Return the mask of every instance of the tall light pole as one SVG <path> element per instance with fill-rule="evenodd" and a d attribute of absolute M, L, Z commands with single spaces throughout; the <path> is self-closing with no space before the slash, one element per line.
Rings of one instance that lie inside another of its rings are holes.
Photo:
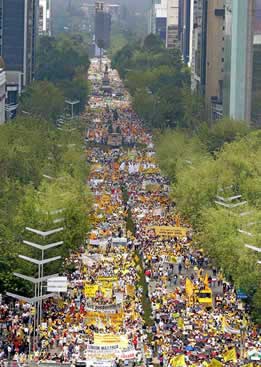
<path fill-rule="evenodd" d="M 16 272 L 13 274 L 17 277 L 30 282 L 33 283 L 34 289 L 34 297 L 30 298 L 8 292 L 6 294 L 11 297 L 20 300 L 30 303 L 31 307 L 30 312 L 30 322 L 32 322 L 32 305 L 35 309 L 33 327 L 33 349 L 34 351 L 38 341 L 39 333 L 37 333 L 37 329 L 41 321 L 42 313 L 42 301 L 48 298 L 53 297 L 57 294 L 51 293 L 43 295 L 43 283 L 49 279 L 58 275 L 56 274 L 44 276 L 44 265 L 60 259 L 61 259 L 61 256 L 57 256 L 45 259 L 44 257 L 45 251 L 54 248 L 63 244 L 63 241 L 54 242 L 46 245 L 42 245 L 29 241 L 24 240 L 23 243 L 33 248 L 37 249 L 41 251 L 41 260 L 22 255 L 18 255 L 20 259 L 22 259 L 31 263 L 38 266 L 38 277 L 33 277 L 22 274 Z M 42 231 L 34 228 L 26 227 L 26 230 L 39 236 L 45 239 L 49 236 L 59 232 L 63 231 L 64 227 L 61 227 L 46 231 Z M 30 324 L 29 327 L 29 357 L 31 353 L 31 341 Z M 58 211 L 54 211 L 54 213 L 59 213 L 60 211 L 59 209 Z"/>
<path fill-rule="evenodd" d="M 217 205 L 225 207 L 231 209 L 247 204 L 247 201 L 242 201 L 234 203 L 232 203 L 236 200 L 240 199 L 243 196 L 241 195 L 236 195 L 228 197 L 223 197 L 219 195 L 216 195 L 216 199 L 218 199 L 214 201 Z"/>
<path fill-rule="evenodd" d="M 41 261 L 36 261 L 35 259 L 31 259 L 31 263 L 32 262 L 38 265 L 38 277 L 41 278 L 44 276 L 44 264 L 46 264 L 59 259 L 62 257 L 60 256 L 49 259 L 44 260 L 44 255 L 45 251 L 63 244 L 63 241 L 61 241 L 49 244 L 43 246 L 32 242 L 27 241 L 23 241 L 23 243 L 30 246 L 40 250 L 41 252 Z M 34 233 L 41 237 L 45 240 L 48 236 L 55 234 L 64 230 L 64 229 L 65 228 L 61 227 L 47 231 L 42 231 L 28 227 L 26 227 L 26 230 L 30 232 Z M 41 299 L 38 305 L 38 323 L 40 323 L 42 314 L 42 303 Z M 38 285 L 38 296 L 42 297 L 42 285 L 43 287 L 42 280 Z M 27 259 L 21 255 L 19 255 L 20 258 L 24 258 L 25 260 L 30 261 L 27 257 Z M 59 211 L 55 211 L 52 213 L 59 213 Z"/>

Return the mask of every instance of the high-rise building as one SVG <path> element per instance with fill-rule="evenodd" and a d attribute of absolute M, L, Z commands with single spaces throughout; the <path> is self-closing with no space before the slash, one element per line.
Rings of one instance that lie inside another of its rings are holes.
<path fill-rule="evenodd" d="M 0 0 L 0 22 L 1 26 L 0 31 L 0 53 L 4 60 L 7 72 L 8 71 L 16 72 L 22 74 L 22 85 L 24 86 L 31 82 L 34 76 L 35 64 L 35 57 L 36 39 L 38 31 L 38 0 Z"/>
<path fill-rule="evenodd" d="M 167 38 L 167 6 L 168 0 L 160 0 L 155 2 L 155 34 L 159 36 L 159 37 L 165 45 L 166 44 Z"/>
<path fill-rule="evenodd" d="M 251 100 L 251 120 L 257 124 L 261 126 L 261 0 L 255 0 L 252 19 L 253 33 L 253 56 L 252 77 Z"/>
<path fill-rule="evenodd" d="M 152 33 L 158 35 L 159 37 L 166 46 L 167 42 L 167 10 L 168 0 L 152 0 L 151 7 L 149 11 L 148 34 Z"/>
<path fill-rule="evenodd" d="M 179 0 L 168 0 L 167 3 L 167 28 L 166 43 L 166 47 L 169 48 L 175 48 L 180 47 L 179 38 Z"/>
<path fill-rule="evenodd" d="M 179 39 L 180 47 L 183 57 L 184 62 L 189 65 L 190 55 L 190 43 L 191 31 L 190 33 L 191 27 L 191 1 L 193 2 L 193 0 L 183 0 L 179 0 Z"/>
<path fill-rule="evenodd" d="M 51 35 L 51 0 L 40 0 L 39 3 L 39 25 L 38 23 L 39 29 L 39 34 L 42 35 Z"/>
<path fill-rule="evenodd" d="M 158 35 L 167 48 L 171 48 L 180 47 L 179 38 L 179 4 L 180 0 L 152 0 L 152 5 L 149 11 L 148 32 Z"/>
<path fill-rule="evenodd" d="M 0 124 L 4 123 L 5 121 L 5 109 L 6 91 L 6 76 L 4 68 L 3 69 L 1 64 L 0 66 Z"/>
<path fill-rule="evenodd" d="M 223 116 L 223 111 L 222 107 L 223 99 L 223 90 L 224 68 L 224 39 L 225 19 L 224 0 L 211 0 L 206 3 L 207 10 L 206 23 L 207 21 L 206 46 L 206 50 L 205 91 L 204 89 L 205 95 L 206 108 L 209 119 L 217 119 Z"/>
<path fill-rule="evenodd" d="M 225 69 L 224 92 L 224 114 L 239 120 L 253 121 L 259 125 L 261 122 L 261 105 L 260 101 L 261 93 L 261 6 L 261 0 L 226 0 L 225 15 L 226 19 L 225 38 Z"/>
<path fill-rule="evenodd" d="M 206 67 L 206 48 L 207 26 L 207 0 L 193 0 L 191 6 L 192 28 L 191 27 L 190 54 L 191 80 L 192 90 L 196 91 L 203 95 L 204 95 L 205 91 Z"/>
<path fill-rule="evenodd" d="M 105 49 L 109 48 L 110 44 L 111 26 L 111 15 L 107 9 L 106 10 L 103 2 L 96 2 L 95 7 L 95 40 L 97 45 L 102 44 L 104 49 Z"/>

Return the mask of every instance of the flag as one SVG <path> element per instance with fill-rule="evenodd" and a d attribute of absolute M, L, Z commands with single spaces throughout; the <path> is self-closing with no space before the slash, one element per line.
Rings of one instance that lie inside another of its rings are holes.
<path fill-rule="evenodd" d="M 204 280 L 204 284 L 206 289 L 209 288 L 208 276 L 208 272 L 207 274 L 206 272 Z"/>
<path fill-rule="evenodd" d="M 226 351 L 223 355 L 224 361 L 226 362 L 230 361 L 237 362 L 237 358 L 236 349 L 234 348 L 231 349 Z"/>
<path fill-rule="evenodd" d="M 243 367 L 253 367 L 254 366 L 253 363 L 249 363 L 242 366 Z"/>
<path fill-rule="evenodd" d="M 186 367 L 185 356 L 183 355 L 179 355 L 177 356 L 172 358 L 170 362 L 171 366 L 174 367 Z"/>
<path fill-rule="evenodd" d="M 209 367 L 222 367 L 223 365 L 221 362 L 213 358 L 208 366 Z"/>
<path fill-rule="evenodd" d="M 194 287 L 192 281 L 188 278 L 186 278 L 186 280 L 185 287 L 187 296 L 191 297 L 193 294 Z"/>
<path fill-rule="evenodd" d="M 182 317 L 179 317 L 178 320 L 177 324 L 178 324 L 179 329 L 184 329 L 184 321 Z"/>
<path fill-rule="evenodd" d="M 248 321 L 245 315 L 246 314 L 244 314 L 242 322 L 243 327 L 247 328 L 246 327 L 248 326 Z"/>
<path fill-rule="evenodd" d="M 240 334 L 240 330 L 239 329 L 235 329 L 230 326 L 226 318 L 224 317 L 222 317 L 221 326 L 222 324 L 222 331 L 226 333 L 233 334 Z"/>

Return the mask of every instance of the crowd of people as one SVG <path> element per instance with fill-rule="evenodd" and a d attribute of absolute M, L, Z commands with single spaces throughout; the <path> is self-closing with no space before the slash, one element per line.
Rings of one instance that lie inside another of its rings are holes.
<path fill-rule="evenodd" d="M 90 100 L 83 118 L 88 126 L 86 137 L 86 155 L 90 170 L 87 182 L 92 191 L 94 202 L 91 214 L 92 228 L 83 247 L 65 261 L 73 270 L 68 272 L 69 290 L 62 297 L 45 301 L 43 305 L 43 319 L 38 329 L 39 336 L 30 356 L 36 362 L 43 361 L 75 364 L 80 361 L 85 361 L 87 366 L 159 366 L 174 367 L 253 366 L 261 360 L 261 334 L 250 322 L 241 301 L 237 299 L 235 291 L 225 278 L 221 270 L 214 266 L 203 250 L 193 244 L 193 229 L 181 219 L 169 197 L 169 180 L 161 175 L 156 159 L 152 136 L 144 127 L 132 108 L 130 98 L 116 71 L 109 70 L 110 92 L 105 94 L 103 87 L 103 73 L 98 60 L 93 59 L 90 67 L 89 77 L 93 86 Z M 6 304 L 0 305 L 0 319 L 5 325 L 5 336 L 0 345 L 0 360 L 12 358 L 22 364 L 26 363 L 31 341 L 33 316 L 35 311 L 29 304 L 17 301 L 12 309 Z M 109 60 L 103 59 L 103 70 L 108 70 Z"/>

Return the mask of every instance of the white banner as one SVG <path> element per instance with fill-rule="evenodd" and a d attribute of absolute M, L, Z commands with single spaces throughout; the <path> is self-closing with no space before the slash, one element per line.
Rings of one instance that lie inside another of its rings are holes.
<path fill-rule="evenodd" d="M 127 243 L 127 238 L 113 238 L 112 240 L 112 244 L 115 245 L 126 245 Z"/>
<path fill-rule="evenodd" d="M 110 304 L 106 305 L 92 304 L 88 304 L 85 306 L 85 310 L 88 311 L 95 311 L 107 313 L 116 313 L 121 307 L 121 305 L 119 304 Z"/>
<path fill-rule="evenodd" d="M 67 292 L 68 282 L 67 277 L 53 277 L 47 280 L 47 291 L 50 292 Z"/>

